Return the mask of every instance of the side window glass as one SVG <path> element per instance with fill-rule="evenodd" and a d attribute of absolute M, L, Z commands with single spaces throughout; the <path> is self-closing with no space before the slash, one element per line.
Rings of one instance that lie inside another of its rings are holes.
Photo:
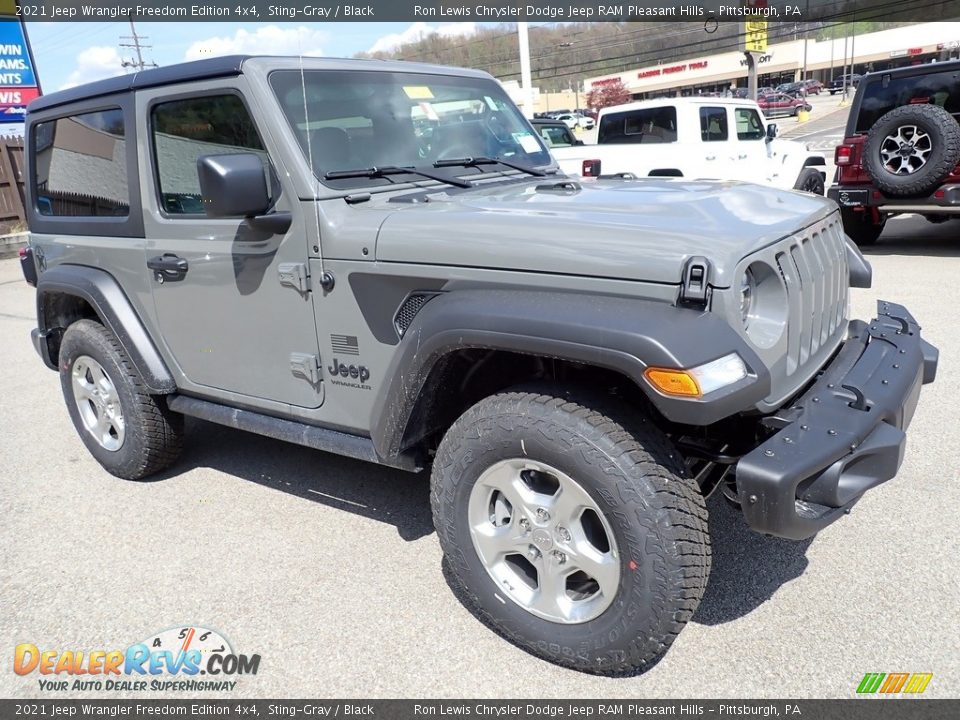
<path fill-rule="evenodd" d="M 191 98 L 162 103 L 155 106 L 151 113 L 151 128 L 156 168 L 156 174 L 162 210 L 171 215 L 196 215 L 204 213 L 196 162 L 201 156 L 251 152 L 257 154 L 262 160 L 269 188 L 271 184 L 268 157 L 253 121 L 239 96 L 232 94 Z"/>
<path fill-rule="evenodd" d="M 699 112 L 700 116 L 701 134 L 702 141 L 706 142 L 717 141 L 726 141 L 728 138 L 728 132 L 726 108 L 720 107 L 702 107 Z"/>
<path fill-rule="evenodd" d="M 123 114 L 119 107 L 71 116 L 37 124 L 33 129 L 34 148 L 34 193 L 39 214 L 47 216 L 89 217 L 94 216 L 129 216 L 129 195 L 126 166 L 127 152 Z"/>
<path fill-rule="evenodd" d="M 670 106 L 605 114 L 600 123 L 598 134 L 598 143 L 610 144 L 619 143 L 668 143 L 677 141 L 677 124 L 676 109 Z"/>
<path fill-rule="evenodd" d="M 763 124 L 757 111 L 750 108 L 737 108 L 735 111 L 735 118 L 737 129 L 737 136 L 738 140 L 746 141 L 753 140 L 762 140 L 765 136 L 765 130 Z"/>
<path fill-rule="evenodd" d="M 567 128 L 554 127 L 550 126 L 539 127 L 540 134 L 546 142 L 549 147 L 571 147 L 574 143 L 574 139 Z"/>

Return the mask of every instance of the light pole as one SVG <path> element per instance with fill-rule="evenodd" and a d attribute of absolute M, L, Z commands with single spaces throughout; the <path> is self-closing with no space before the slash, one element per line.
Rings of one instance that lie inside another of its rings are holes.
<path fill-rule="evenodd" d="M 803 59 L 802 80 L 806 80 L 807 78 L 808 39 L 809 33 L 809 0 L 807 0 L 805 12 L 807 19 L 804 30 L 804 52 Z"/>
<path fill-rule="evenodd" d="M 518 22 L 519 47 L 521 68 L 521 76 L 523 104 L 523 110 L 526 118 L 534 118 L 533 103 L 533 95 L 529 46 L 528 22 Z"/>

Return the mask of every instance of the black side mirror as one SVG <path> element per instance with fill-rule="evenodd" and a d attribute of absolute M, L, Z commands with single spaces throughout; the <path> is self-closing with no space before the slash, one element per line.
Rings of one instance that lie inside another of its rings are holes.
<path fill-rule="evenodd" d="M 198 177 L 206 214 L 210 217 L 222 218 L 239 217 L 253 217 L 265 214 L 271 205 L 263 163 L 260 157 L 252 152 L 231 154 L 201 156 L 197 161 Z"/>
<path fill-rule="evenodd" d="M 574 145 L 577 146 L 582 146 L 585 144 L 583 140 L 580 140 L 578 139 L 574 141 Z"/>
<path fill-rule="evenodd" d="M 766 140 L 770 141 L 776 138 L 778 131 L 778 126 L 774 123 L 769 123 L 766 128 Z"/>

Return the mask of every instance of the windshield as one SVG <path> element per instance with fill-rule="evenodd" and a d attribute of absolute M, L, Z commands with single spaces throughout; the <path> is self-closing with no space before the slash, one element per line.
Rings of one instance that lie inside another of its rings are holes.
<path fill-rule="evenodd" d="M 484 78 L 375 71 L 306 70 L 287 70 L 271 72 L 270 82 L 285 115 L 315 176 L 332 188 L 370 187 L 408 181 L 395 175 L 328 179 L 324 175 L 340 171 L 382 167 L 433 168 L 436 161 L 464 158 L 497 158 L 533 167 L 549 165 L 552 161 L 546 148 L 497 82 Z M 441 172 L 458 176 L 491 171 L 491 166 L 445 169 Z"/>

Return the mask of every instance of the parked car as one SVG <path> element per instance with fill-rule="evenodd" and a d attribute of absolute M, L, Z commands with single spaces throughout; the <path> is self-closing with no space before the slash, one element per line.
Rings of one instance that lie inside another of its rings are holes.
<path fill-rule="evenodd" d="M 801 81 L 807 95 L 808 94 L 819 95 L 824 88 L 823 83 L 818 80 L 812 78 Z"/>
<path fill-rule="evenodd" d="M 758 96 L 758 104 L 767 117 L 775 117 L 796 116 L 803 110 L 809 111 L 813 108 L 804 98 L 782 93 L 771 94 Z"/>
<path fill-rule="evenodd" d="M 449 583 L 482 621 L 531 654 L 582 672 L 621 676 L 653 667 L 694 614 L 707 587 L 711 558 L 706 498 L 716 490 L 727 495 L 755 531 L 799 540 L 812 537 L 899 470 L 922 383 L 934 381 L 938 355 L 906 308 L 883 301 L 869 324 L 847 317 L 849 288 L 870 286 L 870 265 L 841 232 L 837 206 L 824 198 L 752 184 L 659 179 L 581 183 L 560 174 L 548 150 L 495 78 L 481 71 L 388 61 L 230 56 L 148 70 L 44 95 L 30 104 L 26 118 L 26 212 L 31 233 L 21 268 L 36 292 L 37 325 L 30 337 L 45 366 L 57 372 L 67 411 L 82 443 L 107 472 L 134 481 L 177 467 L 187 416 L 430 477 L 429 501 Z M 315 547 L 297 547 L 298 527 L 272 528 L 307 564 Z M 417 141 L 411 117 L 435 123 L 428 147 Z M 323 605 L 325 599 L 306 586 L 292 589 L 293 602 Z M 447 642 L 448 618 L 436 618 L 431 643 Z M 354 609 L 324 605 L 318 623 Z M 68 518 L 71 498 L 46 497 Z M 247 542 L 245 522 L 229 528 L 237 543 Z M 35 434 L 38 453 L 57 427 Z"/>
<path fill-rule="evenodd" d="M 670 98 L 640 102 L 603 109 L 600 113 L 596 145 L 557 149 L 553 153 L 565 173 L 589 177 L 621 175 L 735 179 L 755 182 L 784 189 L 796 189 L 823 195 L 826 162 L 822 155 L 808 151 L 804 144 L 776 138 L 777 126 L 767 121 L 757 104 L 747 100 L 704 98 Z"/>
<path fill-rule="evenodd" d="M 734 89 L 732 93 L 732 97 L 738 99 L 746 99 L 748 96 L 748 88 L 744 87 L 739 87 Z"/>
<path fill-rule="evenodd" d="M 795 96 L 800 96 L 805 94 L 806 88 L 805 84 L 802 82 L 789 82 L 777 86 L 776 90 L 776 94 L 785 94 Z"/>
<path fill-rule="evenodd" d="M 827 89 L 831 95 L 841 92 L 846 88 L 856 88 L 862 77 L 860 74 L 846 74 L 834 78 L 827 84 Z"/>
<path fill-rule="evenodd" d="M 580 146 L 584 145 L 583 141 L 576 138 L 570 128 L 565 122 L 548 118 L 534 118 L 531 122 L 532 125 L 550 149 Z"/>
<path fill-rule="evenodd" d="M 574 129 L 578 128 L 586 130 L 594 129 L 595 122 L 592 118 L 573 113 L 563 113 L 555 116 L 556 119 L 565 123 L 570 129 Z"/>
<path fill-rule="evenodd" d="M 846 233 L 860 245 L 870 245 L 877 241 L 888 218 L 901 213 L 916 213 L 935 223 L 960 218 L 960 129 L 957 120 L 960 109 L 960 60 L 906 67 L 868 74 L 860 80 L 849 114 L 843 143 L 835 149 L 836 176 L 829 195 L 840 205 Z"/>

